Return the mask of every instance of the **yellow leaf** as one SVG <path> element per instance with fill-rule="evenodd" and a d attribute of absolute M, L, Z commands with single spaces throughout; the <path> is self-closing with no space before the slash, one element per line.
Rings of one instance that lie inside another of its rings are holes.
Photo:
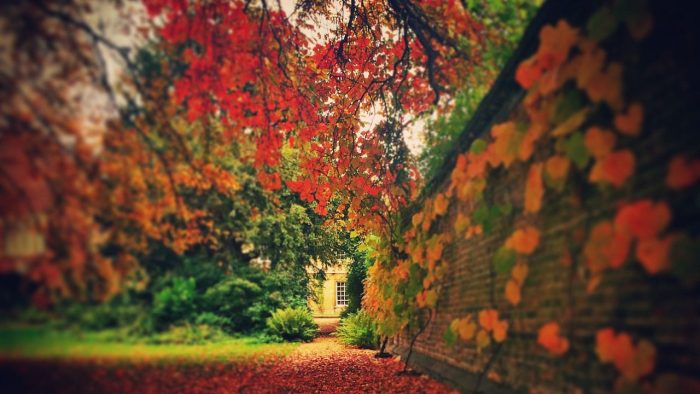
<path fill-rule="evenodd" d="M 470 221 L 469 217 L 459 212 L 454 224 L 454 229 L 457 234 L 460 235 L 466 232 L 467 229 L 470 225 Z"/>
<path fill-rule="evenodd" d="M 489 333 L 483 330 L 479 330 L 476 336 L 476 344 L 478 349 L 480 350 L 490 345 L 490 338 Z"/>
<path fill-rule="evenodd" d="M 415 214 L 414 214 L 412 218 L 412 223 L 415 228 L 423 222 L 424 214 L 423 212 L 419 212 Z"/>
<path fill-rule="evenodd" d="M 570 116 L 564 121 L 552 130 L 552 135 L 557 137 L 566 135 L 572 132 L 581 126 L 586 119 L 587 116 L 591 109 L 589 107 L 585 107 Z"/>

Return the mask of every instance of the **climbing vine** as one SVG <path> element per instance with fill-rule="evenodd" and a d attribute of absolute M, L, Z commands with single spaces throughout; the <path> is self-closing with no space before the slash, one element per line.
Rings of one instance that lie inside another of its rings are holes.
<path fill-rule="evenodd" d="M 459 155 L 444 190 L 424 199 L 404 233 L 401 259 L 380 261 L 371 269 L 367 302 L 380 320 L 392 316 L 407 325 L 407 309 L 436 312 L 450 264 L 449 245 L 459 240 L 486 236 L 497 221 L 510 223 L 511 233 L 493 255 L 493 269 L 496 275 L 506 278 L 502 302 L 492 298 L 489 306 L 453 318 L 443 337 L 449 346 L 473 343 L 479 353 L 495 343 L 507 341 L 512 309 L 523 303 L 523 290 L 533 258 L 543 236 L 538 219 L 548 194 L 578 202 L 595 195 L 606 197 L 630 186 L 641 155 L 634 148 L 634 141 L 645 135 L 644 121 L 647 114 L 642 103 L 625 96 L 624 81 L 625 69 L 604 46 L 610 37 L 627 35 L 634 43 L 644 40 L 652 31 L 653 21 L 645 3 L 618 0 L 595 11 L 584 27 L 578 28 L 563 19 L 541 28 L 537 52 L 517 66 L 514 79 L 526 92 L 524 99 L 506 121 L 493 125 L 488 135 L 473 141 L 469 150 Z M 588 294 L 594 293 L 606 273 L 636 261 L 649 276 L 670 273 L 685 281 L 680 272 L 688 272 L 689 258 L 671 260 L 672 255 L 688 255 L 693 236 L 671 226 L 673 214 L 670 204 L 661 199 L 642 198 L 621 201 L 610 216 L 574 229 L 568 236 L 582 240 L 583 275 Z M 616 389 L 662 386 L 652 381 L 658 352 L 652 341 L 609 326 L 598 327 L 593 349 L 588 349 L 602 363 L 612 363 L 619 374 Z M 667 164 L 666 186 L 672 193 L 691 187 L 700 179 L 700 161 L 687 152 L 676 155 Z M 568 322 L 552 320 L 538 329 L 537 343 L 553 357 L 562 357 L 570 351 L 569 332 L 562 327 Z M 521 191 L 503 205 L 494 204 L 488 193 L 494 178 L 526 169 Z M 571 266 L 571 252 L 565 248 L 560 260 Z M 409 291 L 395 291 L 405 286 Z M 583 196 L 582 189 L 591 191 Z"/>

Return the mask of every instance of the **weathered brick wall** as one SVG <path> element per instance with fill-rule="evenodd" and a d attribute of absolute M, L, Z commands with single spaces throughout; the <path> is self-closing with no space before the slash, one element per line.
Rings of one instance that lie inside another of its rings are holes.
<path fill-rule="evenodd" d="M 585 268 L 581 250 L 587 236 L 586 224 L 613 217 L 620 202 L 646 198 L 666 200 L 673 212 L 671 227 L 696 237 L 700 232 L 700 191 L 697 185 L 681 193 L 669 191 L 664 185 L 669 159 L 678 152 L 700 157 L 700 87 L 696 74 L 700 73 L 698 28 L 692 12 L 683 2 L 653 1 L 654 28 L 650 36 L 636 46 L 615 38 L 604 48 L 625 66 L 624 95 L 641 102 L 645 109 L 643 132 L 630 146 L 636 154 L 635 175 L 621 188 L 602 191 L 593 185 L 576 190 L 574 195 L 546 190 L 542 209 L 534 221 L 542 236 L 537 252 L 528 258 L 530 271 L 522 291 L 522 302 L 513 308 L 503 296 L 508 275 L 497 275 L 493 266 L 493 254 L 521 222 L 519 214 L 498 222 L 490 233 L 467 240 L 459 237 L 449 245 L 443 258 L 449 261 L 449 270 L 440 293 L 433 319 L 417 340 L 414 348 L 413 365 L 445 380 L 466 392 L 473 392 L 481 374 L 480 392 L 610 392 L 618 375 L 613 365 L 599 363 L 594 351 L 596 330 L 607 325 L 626 331 L 636 338 L 649 338 L 658 350 L 653 378 L 667 373 L 688 377 L 700 377 L 700 285 L 683 285 L 676 276 L 665 274 L 650 276 L 633 258 L 620 269 L 607 271 L 597 289 L 590 295 L 586 290 Z M 581 26 L 601 3 L 587 1 L 548 1 L 527 31 L 517 51 L 465 130 L 453 155 L 447 159 L 441 175 L 428 186 L 428 196 L 446 191 L 456 155 L 466 150 L 474 138 L 488 134 L 492 126 L 511 117 L 525 95 L 514 81 L 516 65 L 536 51 L 539 28 L 565 17 L 573 26 Z M 478 351 L 473 341 L 449 347 L 442 337 L 453 318 L 495 307 L 510 323 L 507 341 Z M 485 192 L 487 203 L 507 203 L 522 208 L 524 184 L 528 166 L 515 162 L 508 171 L 498 170 Z M 561 357 L 554 357 L 537 344 L 537 329 L 551 320 L 558 321 L 571 343 L 569 351 Z M 406 355 L 408 336 L 404 335 L 393 341 L 394 351 Z M 442 228 L 449 226 L 460 207 L 454 203 Z M 566 249 L 572 254 L 571 264 L 563 264 L 561 256 Z M 545 153 L 535 151 L 535 159 Z"/>

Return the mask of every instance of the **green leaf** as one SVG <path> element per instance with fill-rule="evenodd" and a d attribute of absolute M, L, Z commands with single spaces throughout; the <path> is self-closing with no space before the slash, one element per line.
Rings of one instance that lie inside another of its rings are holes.
<path fill-rule="evenodd" d="M 451 347 L 455 345 L 457 341 L 458 337 L 456 333 L 450 328 L 452 327 L 448 327 L 446 331 L 444 332 L 443 337 L 444 340 L 447 345 Z"/>
<path fill-rule="evenodd" d="M 500 213 L 507 216 L 508 215 L 510 215 L 513 211 L 513 205 L 509 202 L 506 203 L 499 206 Z"/>
<path fill-rule="evenodd" d="M 589 153 L 584 143 L 584 138 L 582 132 L 577 132 L 572 134 L 568 140 L 564 143 L 564 149 L 566 154 L 572 161 L 576 165 L 578 169 L 583 169 L 587 164 L 590 158 Z"/>
<path fill-rule="evenodd" d="M 481 206 L 475 210 L 473 215 L 473 219 L 475 223 L 484 225 L 482 224 L 488 219 L 489 211 L 488 206 Z"/>
<path fill-rule="evenodd" d="M 579 90 L 575 89 L 570 89 L 558 98 L 552 120 L 553 124 L 558 124 L 562 123 L 582 108 L 585 103 L 585 98 Z"/>
<path fill-rule="evenodd" d="M 597 42 L 605 39 L 612 35 L 616 29 L 619 22 L 609 7 L 603 7 L 591 16 L 587 23 L 587 29 L 590 38 Z"/>
<path fill-rule="evenodd" d="M 471 145 L 470 150 L 470 152 L 475 154 L 479 154 L 485 151 L 488 145 L 487 144 L 484 140 L 480 139 L 476 139 Z"/>
<path fill-rule="evenodd" d="M 509 248 L 501 247 L 494 256 L 494 267 L 495 271 L 499 274 L 506 274 L 510 272 L 516 261 L 517 255 L 515 251 Z"/>
<path fill-rule="evenodd" d="M 407 295 L 409 299 L 413 298 L 423 289 L 422 284 L 422 271 L 419 265 L 414 263 L 410 265 L 409 270 L 409 281 L 407 289 Z"/>
<path fill-rule="evenodd" d="M 479 208 L 474 212 L 473 219 L 475 223 L 481 225 L 484 233 L 488 234 L 491 230 L 493 223 L 493 212 L 492 208 L 485 205 Z"/>

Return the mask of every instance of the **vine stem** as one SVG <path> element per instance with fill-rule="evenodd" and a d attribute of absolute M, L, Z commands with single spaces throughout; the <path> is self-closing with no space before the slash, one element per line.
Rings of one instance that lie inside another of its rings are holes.
<path fill-rule="evenodd" d="M 418 332 L 413 336 L 404 365 L 403 373 L 407 373 L 410 358 L 413 352 L 413 348 L 417 339 L 424 331 L 430 323 L 433 316 L 433 311 L 431 308 L 426 324 L 421 326 Z"/>
<path fill-rule="evenodd" d="M 498 355 L 503 346 L 503 341 L 496 346 L 496 347 L 483 370 L 479 375 L 476 382 L 473 393 L 476 394 L 480 394 L 479 388 L 483 380 L 483 377 L 487 374 Z"/>

